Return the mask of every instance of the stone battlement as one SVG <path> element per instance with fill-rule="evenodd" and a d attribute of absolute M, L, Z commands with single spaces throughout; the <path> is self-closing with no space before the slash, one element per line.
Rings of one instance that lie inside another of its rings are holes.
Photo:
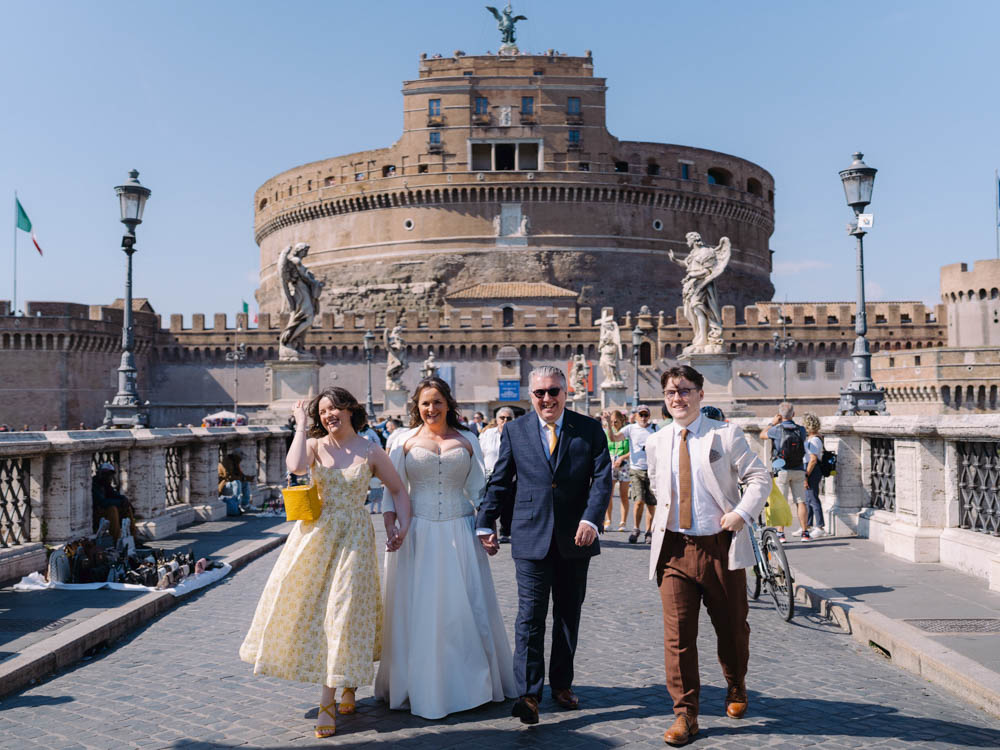
<path fill-rule="evenodd" d="M 1000 298 L 1000 260 L 996 259 L 974 261 L 971 272 L 966 263 L 958 263 L 942 266 L 940 273 L 940 285 L 943 302 L 958 303 Z"/>

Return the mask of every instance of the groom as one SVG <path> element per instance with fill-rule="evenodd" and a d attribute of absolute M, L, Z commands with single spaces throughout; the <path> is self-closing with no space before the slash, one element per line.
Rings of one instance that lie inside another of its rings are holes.
<path fill-rule="evenodd" d="M 528 376 L 533 411 L 508 424 L 502 432 L 499 455 L 476 519 L 477 533 L 489 555 L 499 550 L 493 524 L 505 509 L 512 509 L 511 554 L 515 564 L 518 589 L 518 611 L 515 629 L 514 673 L 520 696 L 511 713 L 526 724 L 536 724 L 544 680 L 544 639 L 549 596 L 553 603 L 553 632 L 548 681 L 554 699 L 563 709 L 575 710 L 580 704 L 572 689 L 574 656 L 590 558 L 600 553 L 597 536 L 610 498 L 612 478 L 607 439 L 598 421 L 565 409 L 567 390 L 565 375 L 558 367 L 538 367 Z"/>

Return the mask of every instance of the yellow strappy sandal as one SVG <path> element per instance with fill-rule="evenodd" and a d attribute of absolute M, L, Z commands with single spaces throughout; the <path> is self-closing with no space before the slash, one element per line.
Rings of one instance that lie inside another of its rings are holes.
<path fill-rule="evenodd" d="M 354 714 L 356 709 L 355 694 L 356 689 L 345 688 L 342 693 L 341 700 L 337 711 L 342 715 Z M 349 693 L 349 701 L 347 697 Z"/>
<path fill-rule="evenodd" d="M 330 716 L 333 721 L 331 725 L 322 725 L 317 723 L 314 732 L 316 738 L 319 739 L 327 738 L 335 735 L 336 729 L 336 718 L 334 714 L 331 710 L 336 706 L 336 700 L 327 705 L 320 705 L 316 720 L 319 721 L 321 716 L 324 712 Z"/>

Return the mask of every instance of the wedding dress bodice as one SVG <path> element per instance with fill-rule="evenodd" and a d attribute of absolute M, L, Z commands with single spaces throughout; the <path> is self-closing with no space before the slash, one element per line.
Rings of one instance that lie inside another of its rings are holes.
<path fill-rule="evenodd" d="M 409 487 L 413 515 L 425 519 L 441 521 L 473 515 L 473 506 L 464 494 L 463 490 L 471 465 L 472 458 L 464 447 L 454 448 L 441 454 L 417 445 L 410 448 L 405 457 L 405 466 Z"/>

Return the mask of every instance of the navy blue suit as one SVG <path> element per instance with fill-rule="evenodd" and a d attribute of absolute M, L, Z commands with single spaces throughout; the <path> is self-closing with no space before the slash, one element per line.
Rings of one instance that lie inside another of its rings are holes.
<path fill-rule="evenodd" d="M 553 634 L 549 673 L 550 688 L 557 690 L 572 686 L 573 662 L 590 558 L 600 553 L 599 540 L 580 548 L 574 542 L 580 520 L 588 520 L 601 530 L 612 487 L 611 463 L 605 434 L 597 420 L 566 409 L 555 453 L 550 456 L 542 444 L 537 413 L 532 411 L 504 426 L 499 454 L 475 523 L 478 528 L 492 528 L 503 510 L 511 510 L 511 552 L 516 568 L 519 602 L 515 633 L 514 675 L 521 695 L 541 696 L 544 677 L 544 638 L 549 596 L 553 602 Z"/>

